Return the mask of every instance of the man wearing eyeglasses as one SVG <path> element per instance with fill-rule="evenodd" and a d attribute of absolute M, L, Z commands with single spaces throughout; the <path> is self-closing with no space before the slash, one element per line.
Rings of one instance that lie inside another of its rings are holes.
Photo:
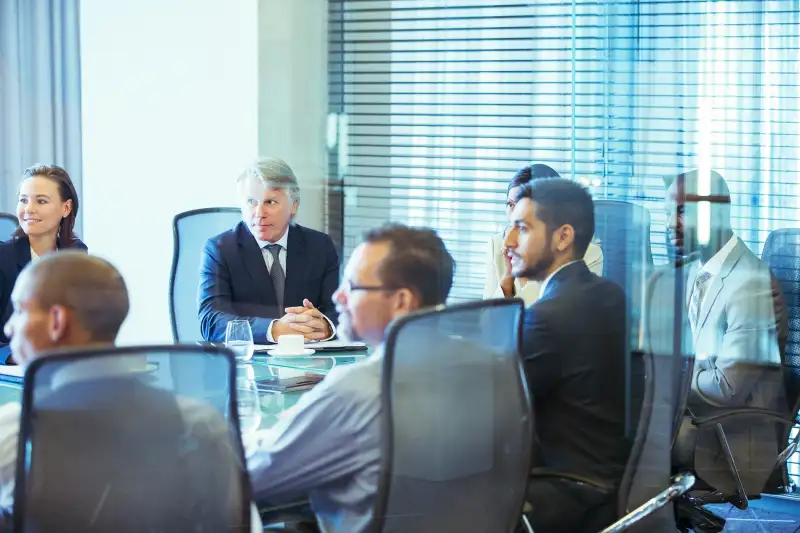
<path fill-rule="evenodd" d="M 454 262 L 441 239 L 432 230 L 391 225 L 368 232 L 364 242 L 355 249 L 345 270 L 343 280 L 333 297 L 338 313 L 340 335 L 350 340 L 362 340 L 374 349 L 367 361 L 333 369 L 320 384 L 303 396 L 289 414 L 270 430 L 258 434 L 247 460 L 255 495 L 258 500 L 278 504 L 308 497 L 321 529 L 327 533 L 358 533 L 370 530 L 375 495 L 377 491 L 380 457 L 380 388 L 382 351 L 385 331 L 390 322 L 415 310 L 444 304 L 452 286 Z"/>

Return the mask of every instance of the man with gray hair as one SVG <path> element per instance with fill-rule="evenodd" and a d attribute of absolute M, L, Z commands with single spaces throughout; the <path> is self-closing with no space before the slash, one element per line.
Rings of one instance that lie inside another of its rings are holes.
<path fill-rule="evenodd" d="M 327 340 L 335 335 L 335 312 L 332 302 L 332 295 L 338 284 L 339 264 L 338 255 L 329 235 L 292 223 L 299 205 L 300 193 L 298 182 L 291 168 L 282 160 L 271 156 L 259 160 L 239 176 L 237 182 L 243 220 L 236 227 L 208 240 L 203 250 L 198 300 L 202 334 L 205 341 L 224 342 L 227 324 L 233 320 L 248 320 L 256 343 L 275 342 L 283 334 L 303 334 L 306 340 Z"/>

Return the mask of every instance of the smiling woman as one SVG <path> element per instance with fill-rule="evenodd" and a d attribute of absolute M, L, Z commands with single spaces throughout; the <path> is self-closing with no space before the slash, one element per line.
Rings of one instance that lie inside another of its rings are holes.
<path fill-rule="evenodd" d="M 59 166 L 38 164 L 24 170 L 18 194 L 17 215 L 20 222 L 20 227 L 9 241 L 0 243 L 0 326 L 6 323 L 11 314 L 10 295 L 19 274 L 30 261 L 55 250 L 68 248 L 86 250 L 86 245 L 77 238 L 73 231 L 79 205 L 77 193 L 72 181 L 67 172 Z M 4 351 L 8 341 L 0 327 L 0 361 L 5 360 Z"/>

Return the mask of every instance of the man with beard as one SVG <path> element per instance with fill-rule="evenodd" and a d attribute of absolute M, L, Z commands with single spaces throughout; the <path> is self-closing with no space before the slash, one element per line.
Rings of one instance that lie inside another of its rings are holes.
<path fill-rule="evenodd" d="M 515 276 L 542 282 L 540 299 L 526 311 L 522 355 L 535 413 L 533 472 L 528 487 L 529 519 L 536 533 L 598 531 L 616 519 L 616 492 L 632 445 L 625 428 L 626 299 L 621 287 L 590 272 L 582 260 L 594 233 L 594 208 L 591 194 L 575 182 L 558 178 L 537 180 L 523 186 L 518 193 L 512 217 L 513 225 L 505 240 Z M 605 491 L 555 477 L 540 476 L 548 472 L 560 472 L 585 479 Z"/>
<path fill-rule="evenodd" d="M 441 239 L 432 230 L 390 225 L 368 232 L 364 242 L 355 249 L 345 270 L 341 284 L 332 297 L 338 311 L 339 335 L 349 340 L 362 340 L 374 349 L 367 361 L 333 369 L 320 384 L 303 396 L 287 416 L 271 429 L 258 435 L 254 453 L 247 460 L 256 499 L 276 504 L 308 497 L 322 529 L 325 533 L 360 533 L 370 530 L 380 464 L 380 387 L 384 334 L 391 321 L 416 310 L 444 304 L 452 285 L 454 262 Z"/>
<path fill-rule="evenodd" d="M 670 241 L 676 252 L 678 268 L 658 272 L 651 283 L 653 296 L 648 304 L 647 339 L 651 351 L 658 355 L 670 355 L 673 349 L 675 322 L 679 321 L 684 355 L 694 355 L 694 367 L 688 399 L 688 411 L 681 426 L 673 451 L 675 470 L 693 469 L 702 482 L 727 494 L 736 494 L 737 485 L 726 460 L 714 424 L 706 428 L 694 427 L 692 418 L 720 414 L 727 409 L 752 407 L 783 411 L 788 410 L 782 384 L 780 347 L 787 336 L 787 315 L 782 293 L 768 268 L 731 229 L 731 197 L 727 184 L 720 174 L 712 170 L 701 172 L 696 170 L 678 175 L 669 184 L 666 200 Z M 778 449 L 774 422 L 752 417 L 736 417 L 721 422 L 746 494 L 760 494 L 775 465 Z M 682 316 L 674 316 L 675 298 L 681 298 Z M 675 289 L 678 279 L 682 281 L 684 292 Z"/>

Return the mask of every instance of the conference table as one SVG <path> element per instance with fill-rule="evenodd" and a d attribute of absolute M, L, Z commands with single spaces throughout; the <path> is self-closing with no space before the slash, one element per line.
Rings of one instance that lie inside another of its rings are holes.
<path fill-rule="evenodd" d="M 318 379 L 324 378 L 333 368 L 349 365 L 366 358 L 368 351 L 344 351 L 340 352 L 323 353 L 306 357 L 277 358 L 256 352 L 250 361 L 237 363 L 237 379 L 240 408 L 240 418 L 244 416 L 242 405 L 246 391 L 242 386 L 245 382 L 257 382 L 267 379 L 280 379 L 307 376 Z M 279 419 L 283 412 L 292 407 L 307 390 L 278 392 L 259 389 L 258 394 L 260 405 L 261 418 L 257 429 L 266 429 L 272 427 Z M 246 424 L 242 423 L 242 428 L 244 432 Z"/>
<path fill-rule="evenodd" d="M 334 368 L 351 364 L 366 358 L 368 351 L 338 351 L 336 352 L 323 352 L 305 357 L 295 357 L 279 358 L 270 356 L 265 353 L 256 352 L 250 361 L 237 361 L 237 384 L 240 406 L 247 401 L 247 390 L 256 390 L 259 404 L 260 420 L 257 427 L 251 427 L 250 430 L 270 428 L 278 421 L 283 412 L 293 406 L 308 389 L 280 392 L 262 389 L 256 382 L 268 379 L 279 379 L 303 376 L 322 378 Z M 20 402 L 22 398 L 22 384 L 18 378 L 0 375 L 0 405 L 10 402 Z"/>
<path fill-rule="evenodd" d="M 244 418 L 257 423 L 257 427 L 250 426 L 248 431 L 268 429 L 274 425 L 285 411 L 293 406 L 308 389 L 296 391 L 277 392 L 264 390 L 259 387 L 256 382 L 267 379 L 279 379 L 306 376 L 319 379 L 323 378 L 334 368 L 352 364 L 365 359 L 369 353 L 365 350 L 351 351 L 321 352 L 307 357 L 278 358 L 270 356 L 263 352 L 256 352 L 250 361 L 237 361 L 236 373 L 240 412 L 240 424 L 244 434 L 246 426 Z M 274 522 L 283 520 L 282 516 L 287 512 L 294 518 L 308 515 L 310 511 L 302 501 L 274 508 L 268 504 L 260 503 L 259 508 L 263 520 Z M 19 378 L 0 374 L 0 405 L 10 402 L 21 402 L 23 386 Z M 247 395 L 248 390 L 257 390 L 258 404 L 258 417 L 252 417 L 250 413 L 243 413 L 243 403 L 247 404 L 244 410 L 254 407 L 252 400 L 248 402 Z M 0 529 L 3 528 L 1 517 Z"/>

